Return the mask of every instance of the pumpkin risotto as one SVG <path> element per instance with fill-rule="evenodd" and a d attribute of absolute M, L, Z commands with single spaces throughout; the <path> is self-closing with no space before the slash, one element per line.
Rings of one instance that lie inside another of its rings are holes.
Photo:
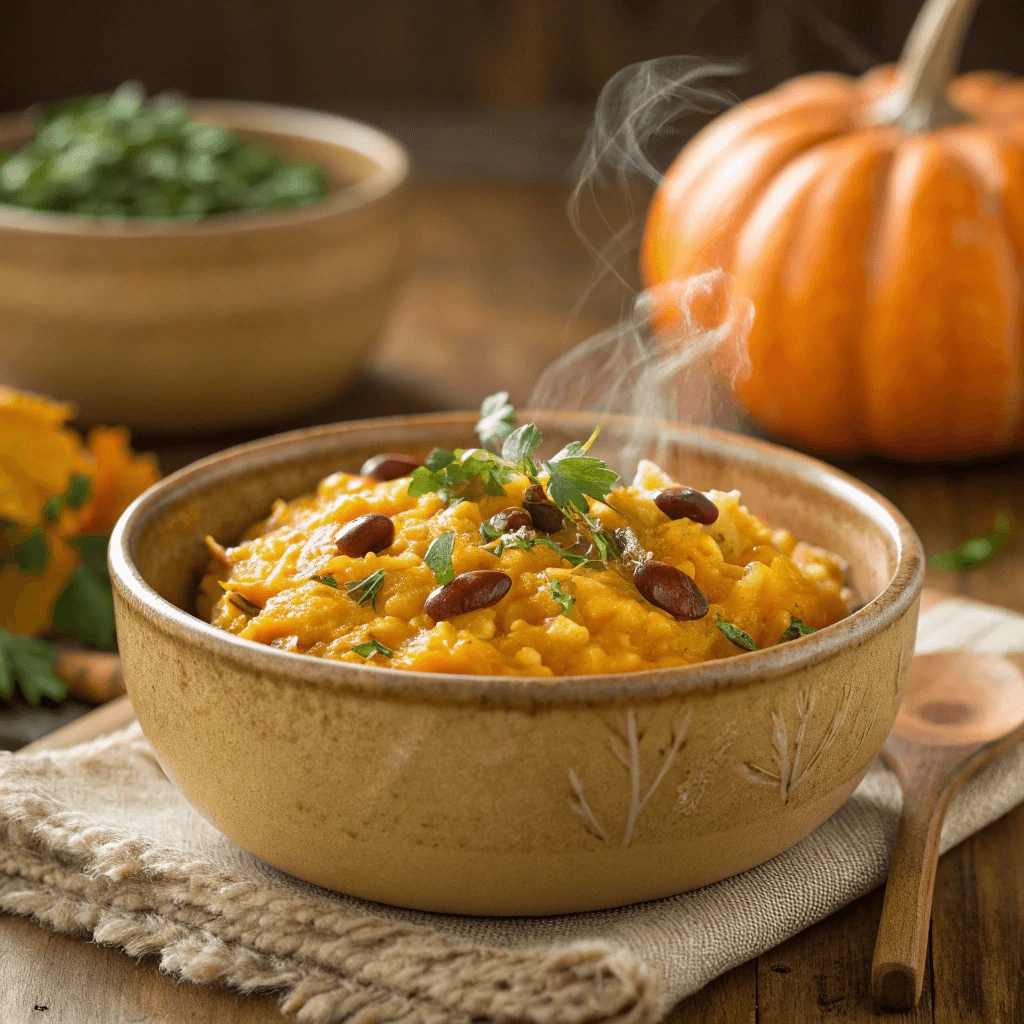
<path fill-rule="evenodd" d="M 238 546 L 225 549 L 208 537 L 212 558 L 198 597 L 199 613 L 215 625 L 250 640 L 309 655 L 421 671 L 494 675 L 549 676 L 641 671 L 721 658 L 786 642 L 844 618 L 849 599 L 839 558 L 771 527 L 741 505 L 739 492 L 698 492 L 680 486 L 653 463 L 642 462 L 631 486 L 614 486 L 615 475 L 578 441 L 539 467 L 532 459 L 541 437 L 532 423 L 513 432 L 510 406 L 502 422 L 478 425 L 482 441 L 503 443 L 500 456 L 485 449 L 432 453 L 421 468 L 410 456 L 384 455 L 368 461 L 360 474 L 336 473 L 323 480 L 314 494 L 276 503 L 269 518 L 253 526 Z"/>

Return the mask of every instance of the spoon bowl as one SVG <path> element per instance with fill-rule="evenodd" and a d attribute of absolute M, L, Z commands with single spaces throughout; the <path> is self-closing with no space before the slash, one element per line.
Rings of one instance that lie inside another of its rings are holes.
<path fill-rule="evenodd" d="M 922 987 L 934 885 L 942 826 L 951 799 L 969 778 L 1024 735 L 1024 655 L 1002 657 L 963 651 L 949 651 L 917 656 L 911 664 L 902 703 L 881 755 L 898 776 L 903 790 L 903 811 L 891 862 L 872 968 L 872 992 L 877 1003 L 885 1009 L 906 1010 L 918 1005 Z"/>

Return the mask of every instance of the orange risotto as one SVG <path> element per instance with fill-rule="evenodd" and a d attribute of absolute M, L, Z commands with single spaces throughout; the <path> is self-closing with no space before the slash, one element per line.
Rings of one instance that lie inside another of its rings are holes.
<path fill-rule="evenodd" d="M 473 475 L 474 460 L 500 461 L 485 449 L 431 455 L 422 469 L 408 456 L 387 455 L 368 462 L 361 474 L 336 473 L 323 480 L 314 494 L 276 503 L 269 518 L 253 526 L 237 546 L 224 548 L 210 537 L 211 563 L 199 590 L 199 613 L 214 625 L 250 640 L 295 652 L 356 663 L 441 673 L 538 676 L 634 672 L 723 658 L 793 640 L 845 617 L 848 600 L 840 558 L 772 528 L 741 505 L 739 492 L 697 492 L 680 486 L 653 463 L 643 462 L 629 486 L 612 486 L 615 476 L 580 444 L 540 465 L 507 440 L 501 473 Z"/>

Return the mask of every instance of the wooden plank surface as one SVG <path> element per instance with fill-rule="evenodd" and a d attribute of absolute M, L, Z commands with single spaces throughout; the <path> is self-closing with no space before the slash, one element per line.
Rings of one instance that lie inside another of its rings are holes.
<path fill-rule="evenodd" d="M 600 288 L 583 314 L 569 318 L 592 270 L 563 215 L 565 192 L 552 186 L 475 183 L 420 183 L 415 192 L 416 271 L 399 300 L 381 344 L 356 389 L 313 419 L 475 405 L 485 393 L 503 385 L 521 403 L 538 371 L 559 352 L 615 318 L 620 302 L 613 290 Z M 1024 1022 L 1024 808 L 1019 808 L 942 859 L 937 880 L 929 980 L 920 1009 L 897 1020 L 941 1024 Z M 27 921 L 0 917 L 0 1023 L 125 1024 L 146 1021 L 231 1022 L 280 1020 L 270 997 L 250 997 L 178 983 L 157 973 L 153 960 L 138 962 L 75 938 L 55 936 Z M 875 892 L 758 959 L 733 970 L 672 1012 L 672 1024 L 777 1024 L 879 1021 L 869 995 L 869 967 L 882 894 Z M 1005 509 L 1024 525 L 1024 460 L 1020 456 L 978 466 L 908 468 L 870 460 L 843 466 L 886 494 L 908 514 L 931 552 L 990 529 L 996 511 Z M 963 577 L 929 573 L 928 585 L 1024 610 L 1024 544 L 1019 539 L 987 565 Z M 207 439 L 161 447 L 166 468 L 173 468 L 224 441 Z"/>

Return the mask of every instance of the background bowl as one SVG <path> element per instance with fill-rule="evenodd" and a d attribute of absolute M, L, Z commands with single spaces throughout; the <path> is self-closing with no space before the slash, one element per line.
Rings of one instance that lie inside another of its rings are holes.
<path fill-rule="evenodd" d="M 820 462 L 762 442 L 718 432 L 666 425 L 664 462 L 679 479 L 698 487 L 740 488 L 750 509 L 850 559 L 853 586 L 867 604 L 840 624 L 777 648 L 695 666 L 630 674 L 550 679 L 432 675 L 339 663 L 288 653 L 235 638 L 190 615 L 196 585 L 207 561 L 204 534 L 231 542 L 278 497 L 296 497 L 332 470 L 357 468 L 368 454 L 472 443 L 474 414 L 452 414 L 350 423 L 292 433 L 242 446 L 188 467 L 152 488 L 124 514 L 111 540 L 111 564 L 125 679 L 140 722 L 168 776 L 202 815 L 241 846 L 290 874 L 358 896 L 425 910 L 479 914 L 546 914 L 604 908 L 668 895 L 707 884 L 762 862 L 795 843 L 835 811 L 858 784 L 891 729 L 913 650 L 924 555 L 908 522 L 880 496 Z M 590 433 L 594 418 L 588 414 L 539 413 L 535 417 L 551 447 Z M 630 436 L 631 420 L 605 417 L 600 444 L 607 454 Z"/>
<path fill-rule="evenodd" d="M 337 116 L 257 103 L 220 101 L 189 104 L 198 119 L 260 141 L 287 157 L 325 164 L 335 186 L 325 201 L 296 211 L 218 215 L 197 223 L 140 221 L 118 222 L 0 207 L 0 383 L 74 400 L 85 422 L 123 423 L 147 433 L 182 434 L 275 422 L 327 401 L 351 380 L 379 329 L 403 269 L 404 184 L 409 164 L 402 146 L 377 129 Z M 32 126 L 22 115 L 0 118 L 0 148 L 14 148 L 31 136 Z"/>

